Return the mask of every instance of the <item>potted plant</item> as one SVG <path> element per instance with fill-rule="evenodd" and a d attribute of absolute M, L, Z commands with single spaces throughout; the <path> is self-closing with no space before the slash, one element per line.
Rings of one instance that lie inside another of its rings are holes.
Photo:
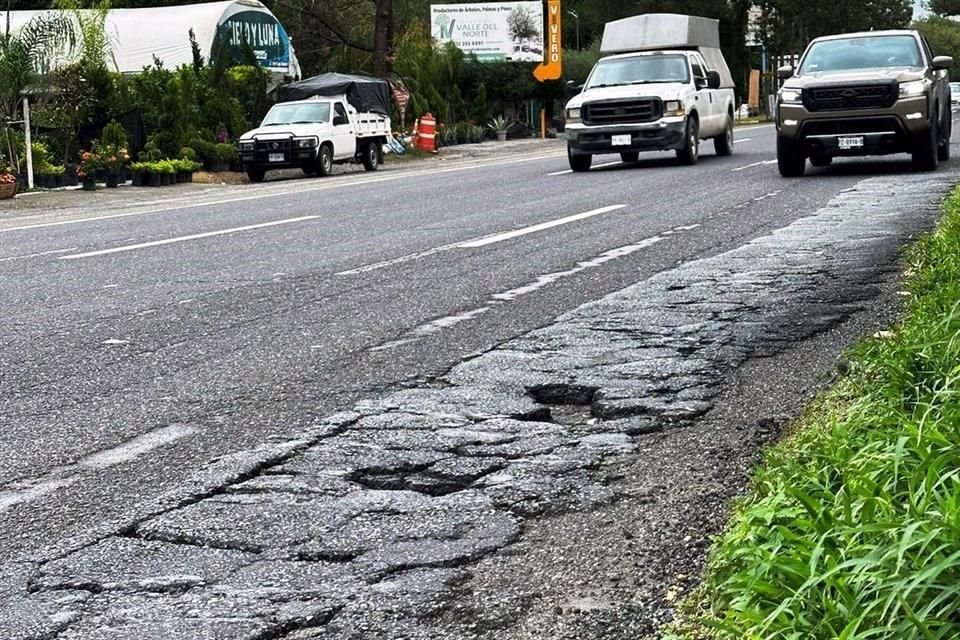
<path fill-rule="evenodd" d="M 488 125 L 496 134 L 497 140 L 502 142 L 506 140 L 508 131 L 510 124 L 501 114 L 491 119 Z"/>
<path fill-rule="evenodd" d="M 216 150 L 218 162 L 214 171 L 219 171 L 223 172 L 231 170 L 231 165 L 238 160 L 238 152 L 236 148 L 233 144 L 225 143 L 217 143 Z"/>
<path fill-rule="evenodd" d="M 98 173 L 105 170 L 103 160 L 99 154 L 95 151 L 85 151 L 81 155 L 77 171 L 77 175 L 81 182 L 84 191 L 95 191 L 97 179 L 96 177 Z"/>
<path fill-rule="evenodd" d="M 168 186 L 176 183 L 176 168 L 174 162 L 170 160 L 162 160 L 154 164 L 153 172 L 154 171 L 160 175 L 160 186 Z"/>
<path fill-rule="evenodd" d="M 106 171 L 106 186 L 109 188 L 116 188 L 121 181 L 126 182 L 125 170 L 129 159 L 129 153 L 125 147 L 119 147 L 111 145 L 107 145 L 102 150 L 100 154 Z"/>
<path fill-rule="evenodd" d="M 0 200 L 13 198 L 16 195 L 18 183 L 14 174 L 10 172 L 8 168 L 3 168 L 0 172 Z"/>
<path fill-rule="evenodd" d="M 145 162 L 135 162 L 130 165 L 130 169 L 132 176 L 132 186 L 138 187 L 147 185 L 149 181 L 149 163 Z"/>

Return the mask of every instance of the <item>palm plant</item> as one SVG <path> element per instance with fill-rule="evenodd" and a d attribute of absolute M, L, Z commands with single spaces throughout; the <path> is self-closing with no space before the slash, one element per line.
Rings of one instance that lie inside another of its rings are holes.
<path fill-rule="evenodd" d="M 67 14 L 59 12 L 39 13 L 15 33 L 12 31 L 11 18 L 13 0 L 8 0 L 7 5 L 5 29 L 0 37 L 0 119 L 4 124 L 5 141 L 9 157 L 15 162 L 18 155 L 12 147 L 11 136 L 6 124 L 16 119 L 21 98 L 27 89 L 38 84 L 41 79 L 51 71 L 58 57 L 71 55 L 75 42 L 75 24 Z"/>
<path fill-rule="evenodd" d="M 7 120 L 15 119 L 21 96 L 26 89 L 36 84 L 42 77 L 50 72 L 58 58 L 71 55 L 76 41 L 75 21 L 68 14 L 60 12 L 40 12 L 15 33 L 11 29 L 11 12 L 13 1 L 8 0 L 5 29 L 0 38 L 0 118 Z"/>

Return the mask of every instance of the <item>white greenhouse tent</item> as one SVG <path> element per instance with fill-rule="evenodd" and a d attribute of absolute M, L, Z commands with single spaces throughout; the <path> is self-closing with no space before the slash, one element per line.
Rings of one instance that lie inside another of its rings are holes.
<path fill-rule="evenodd" d="M 299 79 L 300 68 L 287 32 L 268 8 L 256 0 L 226 0 L 226 1 L 177 6 L 109 10 L 105 25 L 111 48 L 111 62 L 115 71 L 128 74 L 138 73 L 158 59 L 169 69 L 192 62 L 193 56 L 188 34 L 192 28 L 202 56 L 208 60 L 218 34 L 224 37 L 232 54 L 238 57 L 244 42 L 250 45 L 261 66 L 271 71 L 279 83 L 285 78 Z M 10 16 L 11 32 L 16 32 L 42 11 L 11 11 Z M 7 13 L 0 11 L 0 24 L 6 24 Z"/>

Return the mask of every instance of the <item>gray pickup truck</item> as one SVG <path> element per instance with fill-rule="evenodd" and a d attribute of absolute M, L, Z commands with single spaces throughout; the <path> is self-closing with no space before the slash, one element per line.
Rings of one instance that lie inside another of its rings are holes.
<path fill-rule="evenodd" d="M 777 73 L 784 82 L 778 94 L 776 120 L 778 169 L 784 177 L 798 177 L 804 174 L 807 158 L 816 167 L 829 165 L 835 157 L 910 153 L 916 170 L 936 170 L 939 161 L 949 159 L 952 124 L 948 70 L 953 60 L 945 56 L 934 57 L 926 40 L 917 31 L 899 30 L 834 35 L 815 39 L 802 55 L 798 68 L 782 67 Z"/>

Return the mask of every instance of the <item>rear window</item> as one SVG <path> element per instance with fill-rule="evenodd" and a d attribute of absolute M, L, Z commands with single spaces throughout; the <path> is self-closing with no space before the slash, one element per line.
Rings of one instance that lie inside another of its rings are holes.
<path fill-rule="evenodd" d="M 915 38 L 908 35 L 890 35 L 888 36 L 871 36 L 837 39 L 821 41 L 813 44 L 804 59 L 799 70 L 800 75 L 882 68 L 915 68 L 923 66 L 923 61 L 919 47 Z"/>

